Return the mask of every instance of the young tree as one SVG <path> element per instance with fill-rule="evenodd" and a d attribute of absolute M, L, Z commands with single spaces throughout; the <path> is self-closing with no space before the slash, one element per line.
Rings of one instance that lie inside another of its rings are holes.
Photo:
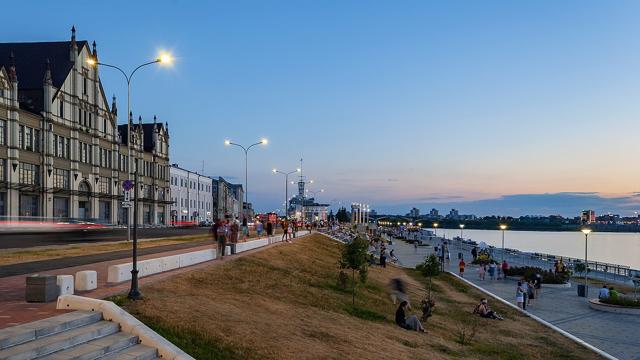
<path fill-rule="evenodd" d="M 346 208 L 343 207 L 339 209 L 336 214 L 336 218 L 338 221 L 342 223 L 349 222 L 350 220 L 349 216 L 347 212 Z"/>
<path fill-rule="evenodd" d="M 366 260 L 367 256 L 368 242 L 362 237 L 358 236 L 351 241 L 351 242 L 344 245 L 340 262 L 343 269 L 350 269 L 352 272 L 352 304 L 355 305 L 355 299 L 356 283 L 355 272 L 358 271 L 360 275 L 365 275 L 360 277 L 360 283 L 366 281 L 366 275 L 367 267 L 367 262 Z"/>
<path fill-rule="evenodd" d="M 441 265 L 438 258 L 435 254 L 430 254 L 423 263 L 417 265 L 416 268 L 422 275 L 428 278 L 428 297 L 431 298 L 432 278 L 433 276 L 437 276 L 440 272 Z"/>

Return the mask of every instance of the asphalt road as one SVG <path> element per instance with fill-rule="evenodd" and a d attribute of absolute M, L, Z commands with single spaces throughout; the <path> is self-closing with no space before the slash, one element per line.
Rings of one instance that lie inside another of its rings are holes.
<path fill-rule="evenodd" d="M 83 231 L 61 232 L 33 233 L 0 233 L 0 249 L 19 248 L 26 248 L 38 246 L 45 246 L 92 242 L 96 243 L 123 240 L 127 240 L 127 232 L 126 228 L 109 229 L 91 229 Z M 170 228 L 154 228 L 138 229 L 138 238 L 140 239 L 207 234 L 210 228 L 204 227 Z"/>

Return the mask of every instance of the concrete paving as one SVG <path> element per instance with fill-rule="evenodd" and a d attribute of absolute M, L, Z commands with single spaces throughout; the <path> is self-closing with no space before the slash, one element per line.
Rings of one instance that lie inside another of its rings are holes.
<path fill-rule="evenodd" d="M 571 288 L 560 289 L 543 287 L 540 298 L 535 299 L 527 309 L 531 313 L 608 353 L 620 359 L 629 360 L 640 360 L 640 316 L 602 312 L 589 308 L 587 299 L 577 296 L 576 284 L 572 284 Z M 472 258 L 471 253 L 462 249 L 462 253 L 467 263 L 465 274 L 466 279 L 483 288 L 498 297 L 515 304 L 516 280 L 489 280 L 488 273 L 484 281 L 479 279 L 478 272 L 478 267 L 470 264 Z M 394 241 L 390 247 L 398 259 L 401 266 L 412 267 L 424 261 L 425 257 L 433 252 L 433 246 L 420 246 L 416 249 L 413 245 L 400 241 Z M 450 249 L 452 259 L 446 270 L 458 273 L 457 247 L 453 245 Z M 597 294 L 598 289 L 590 287 L 589 294 L 593 295 Z"/>

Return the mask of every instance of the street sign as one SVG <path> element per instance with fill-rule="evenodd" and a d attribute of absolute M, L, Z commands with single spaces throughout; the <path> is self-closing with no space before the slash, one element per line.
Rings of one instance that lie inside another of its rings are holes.
<path fill-rule="evenodd" d="M 133 205 L 134 204 L 130 201 L 123 201 L 122 204 L 122 208 L 131 208 Z"/>
<path fill-rule="evenodd" d="M 129 180 L 124 180 L 122 184 L 124 190 L 127 191 L 131 190 L 133 187 L 134 186 L 133 181 Z"/>
<path fill-rule="evenodd" d="M 130 192 L 131 191 L 127 190 L 125 191 L 124 192 L 124 201 L 126 202 L 130 202 Z"/>

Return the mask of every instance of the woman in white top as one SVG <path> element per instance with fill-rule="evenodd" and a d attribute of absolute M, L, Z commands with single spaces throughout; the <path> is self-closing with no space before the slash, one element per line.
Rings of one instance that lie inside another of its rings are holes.
<path fill-rule="evenodd" d="M 516 294 L 516 298 L 517 304 L 519 308 L 523 308 L 524 300 L 524 295 L 525 291 L 523 287 L 522 286 L 522 282 L 519 281 L 517 284 Z"/>

